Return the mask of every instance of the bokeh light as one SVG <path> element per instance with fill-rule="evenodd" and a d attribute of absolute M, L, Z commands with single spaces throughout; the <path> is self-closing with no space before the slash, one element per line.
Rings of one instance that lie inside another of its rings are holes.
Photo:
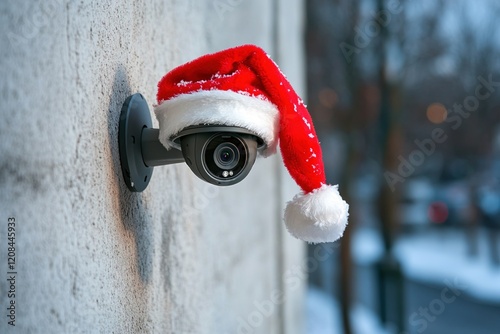
<path fill-rule="evenodd" d="M 448 207 L 446 203 L 437 201 L 430 204 L 428 214 L 429 218 L 432 223 L 435 223 L 440 224 L 445 222 L 448 218 L 449 213 L 448 211 Z"/>
<path fill-rule="evenodd" d="M 319 91 L 318 96 L 319 101 L 324 108 L 332 109 L 334 108 L 338 101 L 338 96 L 337 94 L 333 89 L 329 88 L 324 88 Z"/>
<path fill-rule="evenodd" d="M 448 115 L 447 109 L 446 108 L 443 104 L 439 103 L 433 103 L 427 108 L 427 112 L 426 114 L 429 121 L 435 124 L 439 124 L 445 121 Z"/>

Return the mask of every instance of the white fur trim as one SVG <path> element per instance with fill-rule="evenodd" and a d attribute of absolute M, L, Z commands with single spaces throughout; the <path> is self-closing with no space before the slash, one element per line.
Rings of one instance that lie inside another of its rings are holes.
<path fill-rule="evenodd" d="M 338 191 L 338 186 L 325 185 L 307 194 L 297 194 L 292 201 L 288 202 L 285 212 L 285 224 L 289 232 L 297 238 L 311 243 L 332 242 L 336 240 L 342 236 L 347 224 L 348 212 L 349 205 L 342 199 Z"/>
<path fill-rule="evenodd" d="M 169 150 L 172 146 L 171 138 L 188 126 L 204 124 L 214 124 L 243 127 L 251 131 L 264 140 L 267 145 L 264 155 L 269 155 L 275 153 L 278 139 L 279 123 L 279 113 L 277 108 L 274 104 L 267 100 L 231 91 L 211 90 L 207 91 L 199 91 L 188 94 L 183 94 L 164 101 L 154 108 L 159 124 L 160 133 L 159 138 L 160 142 Z"/>

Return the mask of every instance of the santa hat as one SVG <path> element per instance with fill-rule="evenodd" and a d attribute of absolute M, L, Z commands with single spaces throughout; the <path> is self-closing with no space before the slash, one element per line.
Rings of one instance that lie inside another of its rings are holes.
<path fill-rule="evenodd" d="M 341 237 L 347 223 L 348 205 L 341 197 L 338 191 L 338 186 L 327 185 L 320 146 L 311 118 L 303 102 L 278 67 L 262 49 L 253 45 L 244 45 L 201 57 L 178 67 L 165 75 L 158 84 L 157 105 L 154 110 L 160 126 L 159 140 L 168 150 L 172 145 L 171 138 L 188 126 L 203 124 L 219 124 L 246 128 L 261 138 L 268 147 L 262 154 L 266 156 L 274 153 L 279 142 L 283 161 L 291 176 L 303 191 L 294 197 L 286 206 L 284 217 L 287 229 L 294 236 L 305 241 L 314 243 L 334 241 Z"/>

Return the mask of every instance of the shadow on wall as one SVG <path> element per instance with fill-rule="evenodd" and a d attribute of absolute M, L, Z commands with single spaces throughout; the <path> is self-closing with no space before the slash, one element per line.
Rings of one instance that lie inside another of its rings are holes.
<path fill-rule="evenodd" d="M 144 193 L 135 193 L 130 191 L 124 182 L 121 169 L 118 142 L 118 135 L 119 121 L 122 105 L 126 98 L 132 94 L 128 78 L 125 67 L 121 64 L 116 67 L 108 112 L 108 127 L 110 150 L 112 155 L 114 175 L 117 180 L 119 201 L 119 209 L 120 217 L 124 227 L 134 235 L 136 246 L 136 255 L 138 270 L 142 281 L 147 284 L 150 280 L 152 274 L 153 254 L 152 216 L 147 209 L 147 202 L 144 197 Z"/>

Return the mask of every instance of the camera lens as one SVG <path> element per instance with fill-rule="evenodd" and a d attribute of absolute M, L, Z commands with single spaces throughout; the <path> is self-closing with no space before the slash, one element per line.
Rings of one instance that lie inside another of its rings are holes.
<path fill-rule="evenodd" d="M 220 153 L 220 160 L 224 162 L 227 162 L 231 160 L 232 156 L 232 151 L 226 148 L 223 149 L 225 150 Z"/>
<path fill-rule="evenodd" d="M 217 166 L 223 169 L 231 169 L 235 167 L 238 163 L 239 157 L 238 148 L 232 143 L 222 143 L 217 146 L 214 152 L 214 160 Z"/>
<path fill-rule="evenodd" d="M 204 166 L 207 172 L 215 178 L 217 179 L 226 181 L 236 177 L 240 174 L 247 164 L 248 158 L 248 151 L 246 145 L 242 139 L 235 135 L 231 135 L 219 133 L 210 138 L 204 148 Z"/>

